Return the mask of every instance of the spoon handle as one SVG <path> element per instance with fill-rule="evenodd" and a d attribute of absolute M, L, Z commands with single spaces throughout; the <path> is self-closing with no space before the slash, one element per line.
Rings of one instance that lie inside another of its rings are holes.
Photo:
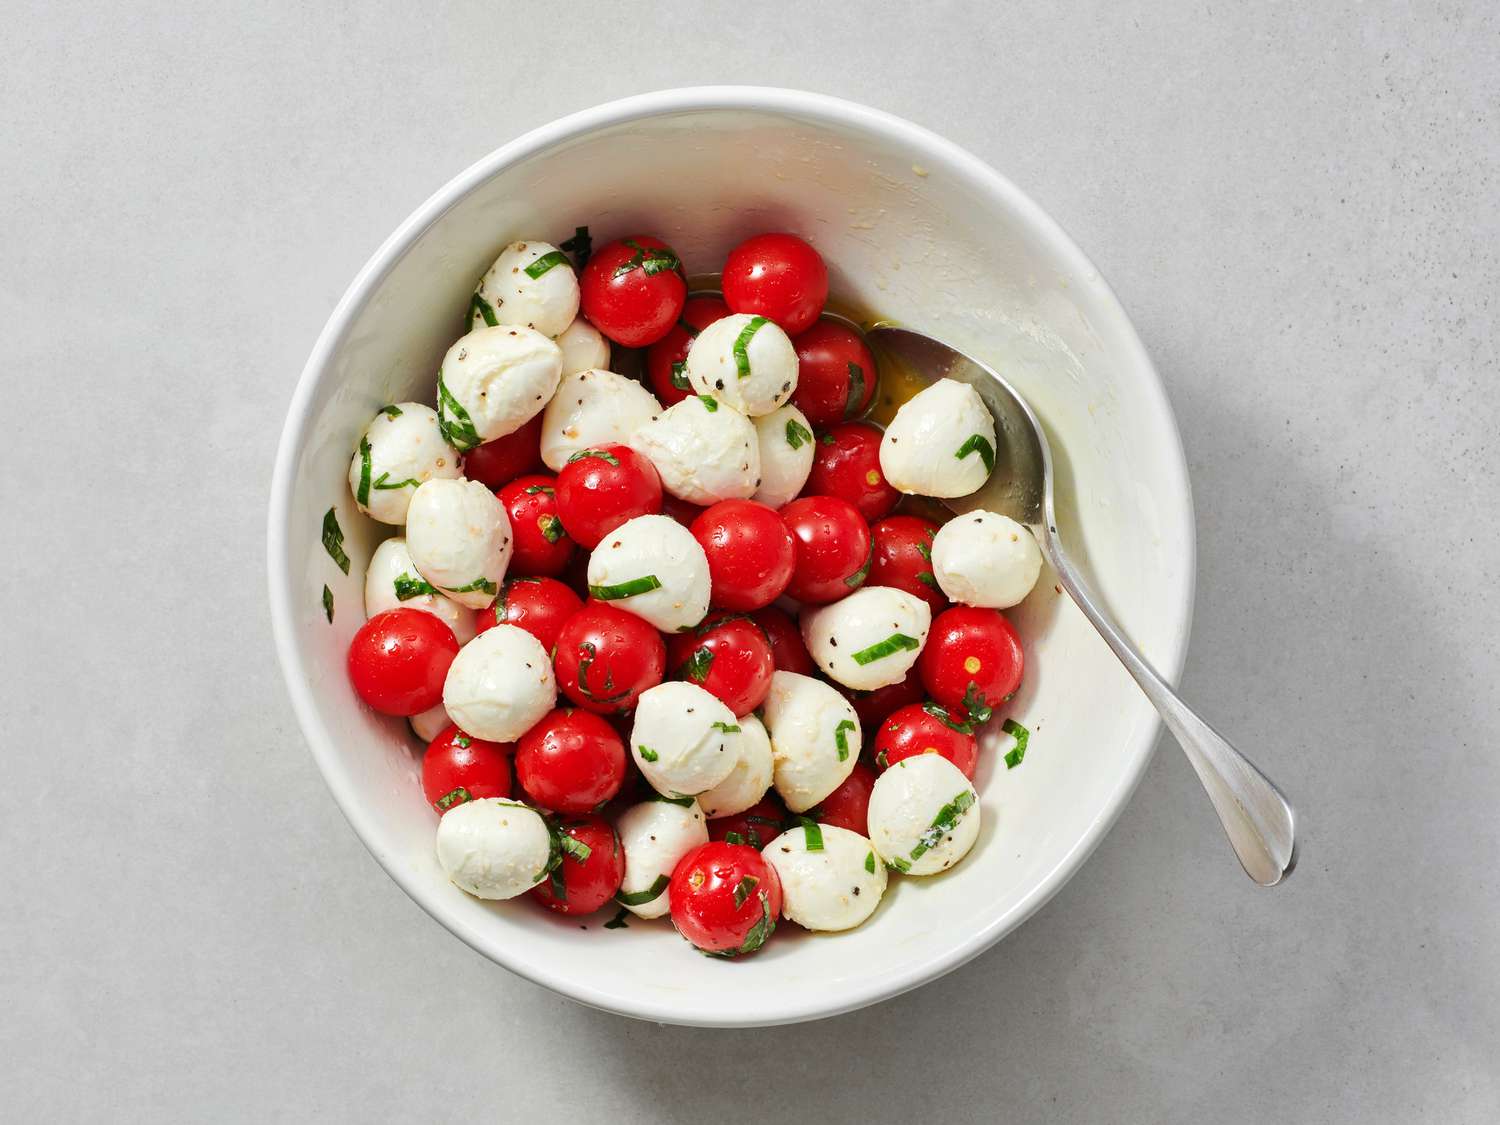
<path fill-rule="evenodd" d="M 1261 886 L 1275 886 L 1294 869 L 1296 858 L 1293 809 L 1273 783 L 1193 710 L 1172 689 L 1119 630 L 1048 529 L 1043 529 L 1042 544 L 1062 586 L 1138 683 L 1188 757 L 1217 812 L 1231 844 L 1247 875 Z"/>

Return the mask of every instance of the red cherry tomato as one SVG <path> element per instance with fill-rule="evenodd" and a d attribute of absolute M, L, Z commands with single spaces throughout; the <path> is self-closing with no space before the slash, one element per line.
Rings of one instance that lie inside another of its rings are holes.
<path fill-rule="evenodd" d="M 925 600 L 935 615 L 946 609 L 949 603 L 937 583 L 930 558 L 932 541 L 938 529 L 938 524 L 914 516 L 894 515 L 872 525 L 873 559 L 868 580 L 870 584 L 891 587 L 903 590 Z"/>
<path fill-rule="evenodd" d="M 459 647 L 451 629 L 434 615 L 402 606 L 376 615 L 364 623 L 352 638 L 347 656 L 347 669 L 353 687 L 362 700 L 378 712 L 408 717 L 430 709 L 441 702 L 445 677 Z"/>
<path fill-rule="evenodd" d="M 867 811 L 871 793 L 877 776 L 866 764 L 859 763 L 841 785 L 820 802 L 817 808 L 816 819 L 821 823 L 844 828 L 868 837 Z"/>
<path fill-rule="evenodd" d="M 581 309 L 585 316 L 608 338 L 626 347 L 645 347 L 665 337 L 682 314 L 686 298 L 686 282 L 679 257 L 666 243 L 652 236 L 640 235 L 607 244 L 594 252 L 580 278 Z"/>
<path fill-rule="evenodd" d="M 733 312 L 763 315 L 776 323 L 790 336 L 802 332 L 817 320 L 827 300 L 829 285 L 827 268 L 818 252 L 801 238 L 783 233 L 766 233 L 747 239 L 730 251 L 723 271 L 721 285 L 725 301 Z"/>
<path fill-rule="evenodd" d="M 662 682 L 665 665 L 665 645 L 660 634 L 640 617 L 605 603 L 590 601 L 564 624 L 557 637 L 554 664 L 559 688 L 583 709 L 602 715 L 632 710 L 640 693 Z"/>
<path fill-rule="evenodd" d="M 562 582 L 551 578 L 522 577 L 506 581 L 493 605 L 481 611 L 476 616 L 477 631 L 482 632 L 499 623 L 511 624 L 530 632 L 550 653 L 564 622 L 583 608 L 583 600 Z"/>
<path fill-rule="evenodd" d="M 613 727 L 597 715 L 579 709 L 556 708 L 526 732 L 517 743 L 515 762 L 518 783 L 534 804 L 554 812 L 575 815 L 587 813 L 616 796 L 624 780 L 626 757 L 623 742 Z"/>
<path fill-rule="evenodd" d="M 451 725 L 428 744 L 422 760 L 422 784 L 425 797 L 439 814 L 465 801 L 489 798 L 508 798 L 511 794 L 510 755 L 514 748 L 511 744 L 491 742 L 474 738 Z"/>
<path fill-rule="evenodd" d="M 775 870 L 756 849 L 746 845 L 712 842 L 701 845 L 682 857 L 673 872 L 669 888 L 671 918 L 679 933 L 697 948 L 710 953 L 731 956 L 751 953 L 760 948 L 773 932 L 781 910 L 781 886 Z"/>
<path fill-rule="evenodd" d="M 567 535 L 590 551 L 608 534 L 630 519 L 662 511 L 663 491 L 658 473 L 648 458 L 628 446 L 611 445 L 575 453 L 557 477 L 557 508 Z"/>
<path fill-rule="evenodd" d="M 809 496 L 792 501 L 780 510 L 780 515 L 795 541 L 795 569 L 785 593 L 798 601 L 810 604 L 827 604 L 845 597 L 864 583 L 871 563 L 871 539 L 868 526 L 855 507 L 846 500 L 831 496 Z"/>
<path fill-rule="evenodd" d="M 946 708 L 981 722 L 1015 692 L 1021 682 L 1024 665 L 1023 651 L 1015 629 L 999 610 L 956 606 L 936 616 L 917 665 L 928 694 Z"/>
<path fill-rule="evenodd" d="M 893 712 L 908 705 L 923 702 L 927 693 L 914 666 L 903 680 L 871 691 L 863 692 L 849 691 L 845 692 L 856 712 L 867 744 L 871 743 L 882 721 Z"/>
<path fill-rule="evenodd" d="M 653 392 L 664 407 L 669 407 L 694 393 L 685 373 L 685 359 L 693 341 L 701 331 L 711 323 L 730 315 L 730 310 L 720 298 L 709 296 L 694 296 L 687 300 L 680 319 L 663 338 L 650 346 L 645 357 L 646 370 Z"/>
<path fill-rule="evenodd" d="M 464 456 L 463 473 L 469 479 L 478 481 L 494 491 L 522 474 L 541 470 L 543 466 L 539 449 L 543 413 L 539 412 L 517 431 L 482 444 Z"/>
<path fill-rule="evenodd" d="M 812 676 L 817 670 L 805 645 L 799 628 L 789 615 L 774 606 L 770 606 L 752 613 L 751 617 L 765 634 L 771 649 L 776 670 Z"/>
<path fill-rule="evenodd" d="M 533 898 L 554 911 L 567 915 L 581 915 L 593 913 L 610 901 L 619 890 L 625 870 L 625 857 L 614 829 L 598 815 L 559 823 L 558 831 L 582 846 L 565 845 L 560 862 L 550 876 L 528 892 Z M 577 858 L 585 848 L 588 853 L 583 859 Z"/>
<path fill-rule="evenodd" d="M 559 516 L 556 495 L 557 478 L 546 474 L 529 474 L 517 478 L 503 487 L 497 494 L 505 508 L 512 528 L 513 552 L 508 571 L 521 576 L 554 576 L 565 569 L 575 550 L 575 541 L 569 537 Z"/>
<path fill-rule="evenodd" d="M 674 496 L 669 493 L 664 493 L 662 512 L 686 527 L 690 527 L 693 523 L 706 509 Z"/>
<path fill-rule="evenodd" d="M 963 712 L 950 711 L 935 703 L 904 706 L 887 717 L 878 728 L 874 745 L 874 759 L 877 768 L 882 771 L 904 759 L 923 754 L 939 754 L 960 769 L 968 779 L 973 779 L 978 755 L 978 742 Z"/>
<path fill-rule="evenodd" d="M 760 706 L 768 693 L 775 668 L 771 646 L 763 630 L 748 617 L 717 613 L 690 632 L 674 634 L 668 645 L 667 665 L 675 677 L 696 684 L 721 700 L 739 717 Z"/>
<path fill-rule="evenodd" d="M 842 497 L 852 502 L 866 521 L 879 520 L 893 510 L 903 495 L 888 483 L 880 467 L 879 450 L 883 434 L 877 427 L 865 422 L 850 422 L 833 426 L 819 437 L 814 447 L 814 462 L 804 491 L 808 494 L 821 494 Z"/>
<path fill-rule="evenodd" d="M 763 848 L 781 833 L 790 818 L 779 797 L 773 791 L 756 804 L 743 812 L 709 820 L 707 826 L 711 840 L 746 844 L 758 850 Z"/>
<path fill-rule="evenodd" d="M 736 611 L 751 611 L 771 604 L 787 587 L 793 576 L 795 553 L 791 534 L 775 509 L 751 500 L 736 499 L 718 502 L 702 512 L 689 528 L 707 556 L 712 586 L 712 605 Z"/>
<path fill-rule="evenodd" d="M 799 378 L 791 400 L 815 426 L 828 426 L 863 415 L 875 395 L 878 371 L 874 357 L 859 335 L 851 329 L 834 321 L 823 320 L 811 326 L 792 341 L 799 360 Z"/>

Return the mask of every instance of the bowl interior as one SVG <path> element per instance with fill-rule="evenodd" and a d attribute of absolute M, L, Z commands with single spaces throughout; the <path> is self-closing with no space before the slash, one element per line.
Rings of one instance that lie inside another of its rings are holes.
<path fill-rule="evenodd" d="M 605 912 L 584 930 L 523 903 L 484 904 L 451 887 L 433 857 L 434 815 L 420 798 L 418 752 L 404 722 L 376 717 L 358 704 L 344 680 L 344 648 L 363 619 L 362 569 L 387 531 L 356 514 L 344 478 L 361 429 L 384 402 L 432 399 L 437 361 L 460 332 L 474 283 L 505 242 L 527 236 L 558 242 L 586 223 L 597 241 L 648 230 L 674 244 L 692 272 L 713 272 L 736 240 L 764 229 L 787 229 L 810 239 L 830 263 L 834 294 L 846 304 L 936 333 L 997 366 L 1032 402 L 1054 438 L 1065 536 L 1128 631 L 1161 669 L 1175 675 L 1183 656 L 1192 598 L 1193 525 L 1179 438 L 1158 382 L 1126 318 L 1096 272 L 1038 209 L 984 165 L 925 131 L 854 105 L 787 92 L 724 89 L 647 96 L 567 119 L 504 148 L 435 195 L 376 255 L 335 313 L 308 366 L 288 423 L 273 491 L 270 564 L 274 622 L 290 690 L 311 746 L 341 806 L 379 861 L 423 907 L 470 944 L 514 970 L 589 1004 L 661 1021 L 745 1025 L 811 1018 L 887 997 L 961 963 L 1018 923 L 1071 875 L 1114 818 L 1144 767 L 1158 728 L 1153 712 L 1080 615 L 1056 594 L 1047 576 L 1014 616 L 1026 644 L 1027 678 L 1009 713 L 1034 731 L 1025 763 L 1006 771 L 992 730 L 978 780 L 985 826 L 977 849 L 953 872 L 934 879 L 899 879 L 871 921 L 850 935 L 808 936 L 789 924 L 760 955 L 735 964 L 701 957 L 661 922 L 602 931 Z M 346 533 L 352 573 L 342 575 L 320 544 L 322 516 L 332 506 Z M 325 583 L 335 595 L 335 620 L 326 621 L 320 596 Z"/>

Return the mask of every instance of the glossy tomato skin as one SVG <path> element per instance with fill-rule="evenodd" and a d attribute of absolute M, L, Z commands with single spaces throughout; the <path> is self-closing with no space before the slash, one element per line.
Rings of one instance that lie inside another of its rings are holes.
<path fill-rule="evenodd" d="M 874 397 L 879 376 L 875 358 L 859 335 L 848 327 L 830 320 L 820 320 L 792 340 L 799 362 L 798 384 L 791 399 L 815 426 L 824 427 L 864 415 Z"/>
<path fill-rule="evenodd" d="M 936 616 L 950 604 L 937 583 L 930 558 L 933 539 L 938 529 L 938 524 L 922 518 L 901 514 L 887 517 L 872 526 L 873 560 L 868 580 L 870 584 L 893 587 L 923 599 Z"/>
<path fill-rule="evenodd" d="M 539 412 L 517 431 L 482 444 L 465 455 L 463 469 L 466 478 L 478 481 L 494 491 L 521 475 L 542 470 L 543 466 L 539 449 L 543 413 Z"/>
<path fill-rule="evenodd" d="M 761 628 L 746 616 L 719 613 L 711 615 L 704 623 L 688 632 L 674 635 L 668 643 L 667 665 L 674 677 L 696 684 L 721 700 L 739 717 L 762 705 L 768 693 L 775 668 L 771 646 Z"/>
<path fill-rule="evenodd" d="M 816 667 L 806 647 L 799 628 L 789 615 L 774 605 L 751 613 L 752 620 L 761 628 L 770 645 L 776 670 L 791 672 L 803 675 L 815 675 Z"/>
<path fill-rule="evenodd" d="M 507 572 L 522 576 L 555 576 L 563 571 L 574 554 L 576 543 L 567 533 L 564 525 L 558 516 L 556 493 L 557 478 L 547 474 L 528 474 L 517 478 L 506 485 L 496 494 L 506 509 L 513 535 L 513 553 Z"/>
<path fill-rule="evenodd" d="M 490 742 L 472 737 L 451 725 L 428 744 L 422 760 L 422 784 L 425 798 L 439 814 L 464 801 L 488 798 L 508 798 L 511 794 L 511 773 L 510 756 L 514 749 L 511 744 Z"/>
<path fill-rule="evenodd" d="M 668 244 L 653 236 L 639 235 L 607 244 L 595 251 L 580 276 L 581 311 L 603 335 L 626 347 L 645 347 L 665 337 L 680 317 L 686 302 L 686 283 L 680 260 Z"/>
<path fill-rule="evenodd" d="M 411 716 L 432 708 L 441 702 L 445 677 L 460 646 L 449 627 L 432 614 L 401 606 L 381 613 L 367 620 L 352 638 L 346 659 L 350 682 L 361 699 L 375 710 L 385 714 Z"/>
<path fill-rule="evenodd" d="M 628 446 L 609 445 L 576 453 L 559 473 L 557 481 L 557 509 L 568 535 L 587 550 L 593 550 L 604 537 L 632 518 L 662 512 L 663 493 L 659 475 L 648 458 Z"/>
<path fill-rule="evenodd" d="M 817 807 L 816 819 L 821 823 L 844 828 L 868 837 L 867 809 L 877 774 L 861 761 L 841 785 L 821 801 Z"/>
<path fill-rule="evenodd" d="M 587 858 L 579 861 L 573 852 L 566 850 L 553 874 L 528 892 L 536 901 L 561 914 L 576 916 L 593 913 L 609 902 L 619 890 L 625 870 L 625 855 L 613 827 L 600 816 L 591 815 L 561 822 L 557 829 L 590 849 Z"/>
<path fill-rule="evenodd" d="M 685 374 L 685 359 L 693 341 L 703 328 L 731 314 L 730 310 L 720 298 L 709 296 L 693 296 L 688 298 L 679 321 L 665 335 L 648 349 L 645 359 L 646 372 L 652 391 L 664 407 L 669 407 L 694 393 Z"/>
<path fill-rule="evenodd" d="M 579 706 L 597 714 L 621 713 L 633 709 L 640 693 L 662 682 L 666 656 L 663 638 L 652 626 L 634 614 L 592 599 L 564 624 L 557 638 L 554 665 L 559 689 Z"/>
<path fill-rule="evenodd" d="M 905 706 L 886 718 L 878 729 L 874 746 L 875 766 L 882 771 L 907 758 L 926 753 L 936 753 L 950 761 L 971 781 L 974 777 L 978 753 L 978 743 L 962 711 L 949 711 L 937 704 Z"/>
<path fill-rule="evenodd" d="M 827 604 L 847 596 L 864 583 L 871 563 L 871 539 L 868 525 L 853 505 L 843 498 L 822 495 L 801 497 L 782 508 L 780 514 L 795 543 L 795 571 L 785 593 L 805 604 Z"/>
<path fill-rule="evenodd" d="M 928 694 L 943 707 L 983 722 L 990 709 L 997 708 L 1019 688 L 1024 669 L 1024 655 L 1017 631 L 1000 611 L 958 605 L 936 616 L 917 665 Z"/>
<path fill-rule="evenodd" d="M 690 528 L 695 521 L 706 509 L 674 496 L 669 493 L 664 493 L 662 513 L 669 516 L 684 527 Z"/>
<path fill-rule="evenodd" d="M 841 497 L 852 502 L 864 519 L 872 522 L 890 514 L 903 495 L 888 483 L 881 470 L 879 452 L 883 434 L 879 428 L 866 422 L 849 422 L 835 425 L 819 436 L 814 447 L 814 462 L 804 490 L 808 495 L 821 494 Z"/>
<path fill-rule="evenodd" d="M 818 252 L 804 240 L 787 233 L 766 233 L 749 238 L 734 248 L 726 259 L 721 282 L 725 302 L 733 312 L 762 315 L 773 321 L 789 335 L 800 333 L 814 323 L 821 314 L 828 296 L 829 286 L 827 267 Z"/>
<path fill-rule="evenodd" d="M 583 601 L 571 588 L 556 579 L 537 577 L 508 579 L 503 585 L 495 603 L 476 614 L 476 631 L 482 632 L 498 623 L 514 625 L 530 633 L 550 652 L 565 621 L 582 609 Z"/>
<path fill-rule="evenodd" d="M 618 794 L 626 774 L 626 756 L 623 742 L 614 728 L 598 715 L 572 708 L 557 708 L 548 714 L 521 737 L 516 746 L 515 765 L 518 783 L 535 805 L 551 811 L 575 816 L 588 813 Z"/>
<path fill-rule="evenodd" d="M 871 744 L 883 720 L 894 711 L 909 705 L 922 702 L 926 697 L 926 691 L 915 666 L 903 680 L 871 691 L 861 692 L 844 689 L 844 693 L 856 711 L 866 745 Z"/>
<path fill-rule="evenodd" d="M 772 790 L 755 805 L 743 812 L 709 820 L 707 826 L 711 840 L 746 844 L 759 850 L 770 844 L 773 839 L 782 832 L 792 819 L 778 795 Z"/>
<path fill-rule="evenodd" d="M 718 502 L 703 511 L 689 527 L 707 557 L 712 587 L 712 605 L 744 613 L 766 607 L 785 591 L 792 578 L 795 562 L 795 549 L 791 534 L 776 510 L 752 500 L 737 499 Z"/>
<path fill-rule="evenodd" d="M 710 953 L 731 956 L 751 953 L 760 948 L 771 934 L 780 915 L 782 898 L 780 882 L 774 868 L 751 846 L 710 841 L 687 853 L 677 864 L 668 889 L 672 920 L 679 933 L 697 948 Z"/>

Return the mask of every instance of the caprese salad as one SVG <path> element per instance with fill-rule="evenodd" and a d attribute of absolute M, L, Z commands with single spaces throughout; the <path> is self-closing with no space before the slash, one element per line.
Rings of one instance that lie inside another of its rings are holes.
<path fill-rule="evenodd" d="M 876 911 L 892 875 L 931 876 L 959 864 L 980 835 L 977 730 L 1011 699 L 1023 677 L 1023 646 L 1003 611 L 1024 599 L 1038 579 L 1042 557 L 1029 529 L 996 512 L 974 511 L 939 523 L 914 510 L 908 497 L 957 498 L 975 493 L 993 471 L 997 430 L 979 395 L 965 383 L 942 379 L 909 398 L 884 430 L 863 417 L 876 396 L 877 363 L 858 330 L 825 314 L 829 273 L 815 248 L 788 233 L 753 236 L 729 253 L 718 294 L 691 292 L 680 256 L 662 239 L 636 234 L 594 249 L 586 227 L 558 246 L 532 239 L 507 245 L 471 294 L 467 328 L 437 367 L 433 401 L 384 405 L 360 435 L 347 478 L 358 512 L 398 530 L 375 549 L 365 571 L 365 615 L 347 651 L 348 680 L 368 707 L 407 719 L 423 744 L 422 795 L 436 815 L 436 857 L 453 884 L 481 899 L 527 898 L 567 916 L 618 908 L 605 929 L 666 915 L 686 940 L 710 955 L 737 956 L 760 949 L 783 918 L 819 932 L 853 929 Z M 322 527 L 329 554 L 348 573 L 338 513 L 331 509 Z M 1008 767 L 1024 756 L 1029 732 L 1008 718 Z"/>

